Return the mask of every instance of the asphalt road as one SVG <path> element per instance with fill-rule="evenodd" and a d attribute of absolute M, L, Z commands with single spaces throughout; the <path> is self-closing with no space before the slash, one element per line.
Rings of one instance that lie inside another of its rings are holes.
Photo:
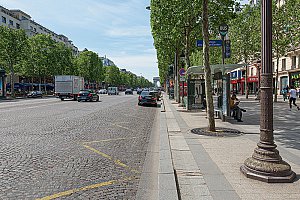
<path fill-rule="evenodd" d="M 158 108 L 152 107 L 142 107 L 137 105 L 137 95 L 126 95 L 122 93 L 118 96 L 101 95 L 100 102 L 61 101 L 55 98 L 50 98 L 10 101 L 1 102 L 0 109 L 0 199 L 120 199 L 134 199 L 143 167 L 146 152 L 149 139 Z"/>

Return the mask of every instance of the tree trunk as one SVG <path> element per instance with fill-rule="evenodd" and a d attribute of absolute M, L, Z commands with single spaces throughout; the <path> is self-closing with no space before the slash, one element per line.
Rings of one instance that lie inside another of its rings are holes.
<path fill-rule="evenodd" d="M 189 60 L 190 52 L 190 28 L 187 28 L 185 38 L 185 43 L 186 41 L 185 48 L 185 59 L 187 68 L 191 67 L 190 66 L 190 58 Z"/>
<path fill-rule="evenodd" d="M 276 66 L 276 74 L 275 87 L 274 85 L 275 91 L 274 98 L 274 102 L 277 102 L 277 98 L 278 92 L 277 91 L 278 83 L 279 69 L 279 57 L 277 57 L 276 60 L 277 61 Z"/>
<path fill-rule="evenodd" d="M 15 82 L 14 81 L 15 77 L 13 65 L 11 63 L 10 65 L 11 78 L 10 82 L 11 86 L 11 97 L 15 97 L 14 84 Z"/>
<path fill-rule="evenodd" d="M 215 127 L 214 110 L 211 81 L 211 69 L 209 63 L 209 45 L 208 18 L 208 0 L 203 0 L 203 17 L 202 15 L 203 20 L 203 24 L 202 28 L 204 44 L 203 47 L 204 64 L 205 80 L 205 90 L 206 96 L 207 112 L 208 122 L 209 122 L 208 126 L 208 130 L 211 131 L 215 131 Z"/>

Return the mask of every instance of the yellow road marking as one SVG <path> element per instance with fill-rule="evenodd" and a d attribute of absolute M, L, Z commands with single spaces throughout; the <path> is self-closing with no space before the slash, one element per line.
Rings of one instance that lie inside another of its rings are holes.
<path fill-rule="evenodd" d="M 121 128 L 134 132 L 138 132 L 136 131 L 126 127 L 121 126 L 117 124 L 112 124 L 120 128 Z"/>
<path fill-rule="evenodd" d="M 41 198 L 35 199 L 38 200 L 50 200 L 70 195 L 80 191 L 84 191 L 97 188 L 104 186 L 112 185 L 117 183 L 121 181 L 131 180 L 132 179 L 131 177 L 120 180 L 113 180 L 106 182 L 104 182 L 87 186 L 81 188 L 73 189 L 62 192 L 48 196 Z"/>
<path fill-rule="evenodd" d="M 130 167 L 123 163 L 119 160 L 115 160 L 110 156 L 104 153 L 99 151 L 99 150 L 93 148 L 87 145 L 82 145 L 86 148 L 106 158 L 113 161 L 116 164 L 131 171 L 135 173 L 140 173 L 140 172 L 134 169 L 131 169 Z"/>
<path fill-rule="evenodd" d="M 95 141 L 83 142 L 81 143 L 86 144 L 90 144 L 94 143 L 107 142 L 121 140 L 126 140 L 138 138 L 140 137 L 131 137 L 129 138 L 122 138 L 108 139 Z"/>

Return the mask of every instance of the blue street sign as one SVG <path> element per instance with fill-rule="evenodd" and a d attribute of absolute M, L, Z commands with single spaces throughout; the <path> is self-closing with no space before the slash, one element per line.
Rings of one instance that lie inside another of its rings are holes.
<path fill-rule="evenodd" d="M 221 47 L 222 45 L 222 40 L 209 40 L 209 46 L 212 47 Z M 199 47 L 203 47 L 203 40 L 197 40 L 196 46 Z"/>
<path fill-rule="evenodd" d="M 225 58 L 230 58 L 231 54 L 231 49 L 230 40 L 225 40 Z"/>

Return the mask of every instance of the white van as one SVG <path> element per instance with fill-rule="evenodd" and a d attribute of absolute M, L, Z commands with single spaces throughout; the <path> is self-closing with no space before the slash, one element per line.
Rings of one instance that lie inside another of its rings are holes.
<path fill-rule="evenodd" d="M 107 93 L 109 94 L 107 95 L 119 95 L 119 92 L 117 87 L 108 87 Z"/>

